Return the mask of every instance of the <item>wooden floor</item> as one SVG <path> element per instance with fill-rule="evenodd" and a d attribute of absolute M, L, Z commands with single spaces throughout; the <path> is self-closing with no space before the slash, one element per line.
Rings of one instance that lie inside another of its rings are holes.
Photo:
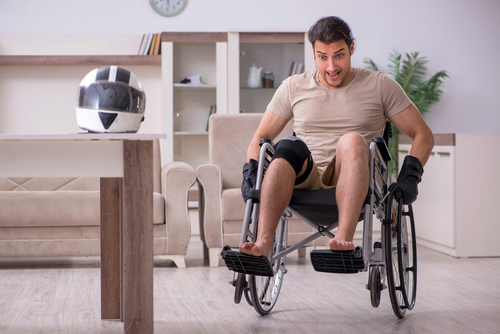
<path fill-rule="evenodd" d="M 318 273 L 313 270 L 308 257 L 302 259 L 293 254 L 287 258 L 288 272 L 277 304 L 268 316 L 259 316 L 244 300 L 237 306 L 233 301 L 233 288 L 228 284 L 233 275 L 223 266 L 211 269 L 202 258 L 201 242 L 193 240 L 189 249 L 186 269 L 177 269 L 171 262 L 156 260 L 154 269 L 155 319 L 155 333 L 390 333 L 500 333 L 500 258 L 457 259 L 420 247 L 418 251 L 418 290 L 416 307 L 400 320 L 393 315 L 387 290 L 383 291 L 381 306 L 375 309 L 370 305 L 369 292 L 365 289 L 368 274 L 340 275 Z M 0 333 L 123 333 L 123 324 L 118 321 L 101 321 L 100 316 L 100 274 L 98 258 L 63 258 L 59 259 L 0 259 Z"/>

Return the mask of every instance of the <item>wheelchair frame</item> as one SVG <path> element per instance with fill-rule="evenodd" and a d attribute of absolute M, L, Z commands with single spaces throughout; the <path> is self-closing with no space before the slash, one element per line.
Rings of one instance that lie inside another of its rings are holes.
<path fill-rule="evenodd" d="M 388 288 L 394 314 L 399 318 L 403 317 L 406 311 L 414 307 L 416 295 L 416 248 L 414 219 L 411 204 L 405 212 L 402 203 L 395 200 L 393 194 L 396 184 L 388 185 L 388 172 L 387 163 L 391 158 L 383 138 L 375 138 L 370 145 L 370 171 L 368 195 L 360 215 L 364 215 L 362 248 L 358 247 L 352 252 L 362 256 L 363 264 L 358 271 L 369 271 L 367 287 L 370 293 L 372 307 L 379 307 L 381 291 Z M 232 282 L 235 289 L 234 303 L 239 303 L 244 292 L 246 300 L 260 315 L 268 314 L 276 303 L 286 270 L 286 255 L 304 246 L 323 235 L 333 238 L 332 230 L 338 227 L 338 221 L 325 225 L 313 221 L 289 205 L 282 215 L 278 226 L 269 260 L 272 265 L 274 277 L 266 277 L 236 272 Z M 245 214 L 240 243 L 256 240 L 260 206 L 260 190 L 265 170 L 268 166 L 274 152 L 274 145 L 270 140 L 262 139 L 257 178 L 253 196 L 246 203 Z M 287 248 L 287 223 L 290 216 L 295 215 L 318 231 L 314 234 Z M 373 217 L 374 213 L 382 224 L 381 242 L 373 242 Z M 336 253 L 352 253 L 349 251 L 342 251 Z M 222 252 L 230 249 L 227 245 Z"/>

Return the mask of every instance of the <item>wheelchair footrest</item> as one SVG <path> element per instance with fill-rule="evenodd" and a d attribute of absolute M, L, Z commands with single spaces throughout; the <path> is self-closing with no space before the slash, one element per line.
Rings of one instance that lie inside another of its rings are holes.
<path fill-rule="evenodd" d="M 315 270 L 320 272 L 337 273 L 357 273 L 364 269 L 363 255 L 361 247 L 356 247 L 356 250 L 343 251 L 321 250 L 312 250 L 310 255 L 312 264 Z"/>
<path fill-rule="evenodd" d="M 229 246 L 225 246 L 221 253 L 221 257 L 223 258 L 228 269 L 236 272 L 251 275 L 272 277 L 274 275 L 271 264 L 267 258 L 263 256 L 258 256 L 260 257 L 245 254 L 238 251 L 233 251 Z"/>

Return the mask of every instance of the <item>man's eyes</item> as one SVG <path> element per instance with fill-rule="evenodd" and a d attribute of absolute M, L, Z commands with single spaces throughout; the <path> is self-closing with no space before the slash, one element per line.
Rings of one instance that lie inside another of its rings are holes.
<path fill-rule="evenodd" d="M 338 54 L 334 56 L 334 57 L 339 59 L 343 57 L 345 55 L 341 54 Z M 328 59 L 327 58 L 326 56 L 319 56 L 319 59 L 324 60 Z"/>

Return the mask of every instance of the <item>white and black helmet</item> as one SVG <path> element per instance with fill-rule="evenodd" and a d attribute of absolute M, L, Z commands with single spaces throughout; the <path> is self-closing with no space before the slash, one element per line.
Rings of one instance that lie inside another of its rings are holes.
<path fill-rule="evenodd" d="M 123 68 L 115 66 L 105 66 L 93 70 L 84 77 L 80 84 L 77 95 L 76 107 L 77 123 L 79 127 L 90 132 L 137 132 L 144 118 L 145 106 L 145 94 L 142 86 L 137 77 L 131 72 Z"/>

